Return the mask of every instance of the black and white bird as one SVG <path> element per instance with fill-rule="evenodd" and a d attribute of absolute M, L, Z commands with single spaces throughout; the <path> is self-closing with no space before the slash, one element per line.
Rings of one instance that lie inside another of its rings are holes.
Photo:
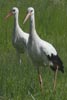
<path fill-rule="evenodd" d="M 27 15 L 24 20 L 23 25 L 27 20 L 29 17 L 30 21 L 30 30 L 29 34 L 30 32 L 28 43 L 27 47 L 28 46 L 27 50 L 28 48 L 28 53 L 33 63 L 37 68 L 39 77 L 39 80 L 41 88 L 43 87 L 43 84 L 41 74 L 39 68 L 40 66 L 44 66 L 49 65 L 53 71 L 55 71 L 54 87 L 55 90 L 56 83 L 56 79 L 58 70 L 62 72 L 63 74 L 64 72 L 64 67 L 62 62 L 59 56 L 58 55 L 56 50 L 53 46 L 53 45 L 41 39 L 38 35 L 35 28 L 35 19 L 34 12 L 35 14 L 34 9 L 35 8 L 29 7 L 27 11 L 28 12 Z"/>
<path fill-rule="evenodd" d="M 13 14 L 14 18 L 14 26 L 12 38 L 12 42 L 14 47 L 15 47 L 19 60 L 19 61 L 21 65 L 21 61 L 20 54 L 25 52 L 27 47 L 27 45 L 29 34 L 24 32 L 20 27 L 19 24 L 18 20 L 19 10 L 17 7 L 13 7 L 10 12 L 9 12 L 5 18 L 6 19 L 10 16 L 12 16 Z"/>

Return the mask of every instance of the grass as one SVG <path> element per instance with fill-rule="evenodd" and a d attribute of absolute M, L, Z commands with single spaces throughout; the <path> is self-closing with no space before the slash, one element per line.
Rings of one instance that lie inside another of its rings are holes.
<path fill-rule="evenodd" d="M 35 100 L 31 97 L 33 96 L 35 99 L 36 100 L 67 100 L 67 45 L 66 47 L 67 41 L 67 1 L 65 0 L 43 0 L 33 0 L 35 1 L 29 0 L 9 0 L 0 0 L 0 100 Z M 13 26 L 13 17 L 10 18 L 6 21 L 3 19 L 13 6 L 17 6 L 19 8 L 20 12 L 19 17 L 19 21 L 20 25 L 23 29 L 24 30 L 28 32 L 29 28 L 28 23 L 23 26 L 23 20 L 25 16 L 27 8 L 32 5 L 35 9 L 36 15 L 35 13 L 36 19 L 36 26 L 37 32 L 41 38 L 48 41 L 54 45 L 58 52 L 64 64 L 65 69 L 65 73 L 63 75 L 60 71 L 58 74 L 57 85 L 55 95 L 53 92 L 53 75 L 54 73 L 48 68 L 41 68 L 42 75 L 44 84 L 44 92 L 43 94 L 41 93 L 38 81 L 38 77 L 36 69 L 32 64 L 30 61 L 30 64 L 28 58 L 26 58 L 26 55 L 22 55 L 22 65 L 19 65 L 18 62 L 16 55 L 16 52 L 12 45 L 11 39 Z"/>

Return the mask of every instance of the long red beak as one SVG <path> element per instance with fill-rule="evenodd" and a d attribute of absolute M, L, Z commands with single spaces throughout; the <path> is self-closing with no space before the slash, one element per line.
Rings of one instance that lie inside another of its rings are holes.
<path fill-rule="evenodd" d="M 10 11 L 5 18 L 6 19 L 14 14 Z"/>
<path fill-rule="evenodd" d="M 30 17 L 31 13 L 28 13 L 25 18 L 23 22 L 24 25 L 25 23 L 28 19 Z"/>

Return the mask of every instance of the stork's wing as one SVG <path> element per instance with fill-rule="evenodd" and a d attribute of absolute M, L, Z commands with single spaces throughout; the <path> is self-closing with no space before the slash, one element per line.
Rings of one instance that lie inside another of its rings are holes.
<path fill-rule="evenodd" d="M 40 45 L 40 47 L 43 53 L 44 53 L 48 56 L 49 55 L 50 57 L 53 53 L 53 55 L 57 55 L 57 51 L 56 50 L 51 44 L 45 41 L 41 40 Z"/>

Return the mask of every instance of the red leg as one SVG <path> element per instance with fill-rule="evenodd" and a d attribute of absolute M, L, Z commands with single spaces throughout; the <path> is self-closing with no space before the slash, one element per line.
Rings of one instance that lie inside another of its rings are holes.
<path fill-rule="evenodd" d="M 56 84 L 57 82 L 56 83 L 57 77 L 58 69 L 58 65 L 57 67 L 54 78 L 54 92 L 56 88 Z"/>
<path fill-rule="evenodd" d="M 43 83 L 41 74 L 39 70 L 39 67 L 38 70 L 38 74 L 40 86 L 40 87 L 43 92 Z"/>

